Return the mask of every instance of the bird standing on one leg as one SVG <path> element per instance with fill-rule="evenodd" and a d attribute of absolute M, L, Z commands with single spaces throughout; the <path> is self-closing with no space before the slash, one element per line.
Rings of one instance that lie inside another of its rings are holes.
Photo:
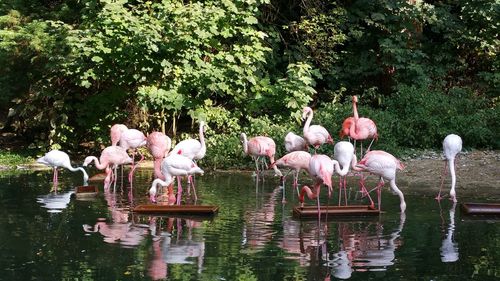
<path fill-rule="evenodd" d="M 446 166 L 449 165 L 449 170 L 451 177 L 451 184 L 450 195 L 453 202 L 457 202 L 456 195 L 455 187 L 456 183 L 455 166 L 455 158 L 458 153 L 462 150 L 462 141 L 461 137 L 455 134 L 447 135 L 443 141 L 443 150 L 445 157 L 445 162 L 444 171 L 442 176 L 442 180 L 439 192 L 436 198 L 438 200 L 442 199 L 441 195 L 442 185 L 443 187 L 444 178 L 446 174 Z"/>

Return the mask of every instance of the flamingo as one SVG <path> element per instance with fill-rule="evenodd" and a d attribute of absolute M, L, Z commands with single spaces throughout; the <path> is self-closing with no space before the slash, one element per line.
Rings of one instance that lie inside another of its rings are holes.
<path fill-rule="evenodd" d="M 118 145 L 119 142 L 122 134 L 125 131 L 129 129 L 124 125 L 122 124 L 115 124 L 111 127 L 110 131 L 111 141 L 111 145 Z"/>
<path fill-rule="evenodd" d="M 147 139 L 143 133 L 136 129 L 129 129 L 122 132 L 119 143 L 119 146 L 126 150 L 131 149 L 133 150 L 132 155 L 132 167 L 130 172 L 128 176 L 129 182 L 132 182 L 133 173 L 136 167 L 134 161 L 135 154 L 138 148 L 147 144 Z M 145 157 L 139 153 L 140 157 L 141 157 L 137 164 L 141 162 Z"/>
<path fill-rule="evenodd" d="M 342 128 L 339 134 L 340 139 L 342 139 L 346 136 L 348 136 L 350 139 L 349 134 L 350 136 L 350 128 L 352 124 L 354 121 L 354 117 L 350 116 L 345 119 L 342 124 Z"/>
<path fill-rule="evenodd" d="M 147 136 L 147 146 L 152 155 L 154 159 L 154 174 L 156 178 L 160 178 L 164 180 L 165 178 L 161 172 L 161 163 L 163 159 L 167 154 L 171 147 L 171 140 L 168 136 L 161 132 L 153 132 Z"/>
<path fill-rule="evenodd" d="M 458 153 L 462 150 L 462 141 L 461 137 L 455 134 L 447 135 L 443 141 L 443 149 L 445 157 L 445 163 L 444 170 L 443 174 L 446 175 L 446 166 L 449 165 L 449 170 L 451 177 L 451 186 L 450 195 L 453 202 L 457 202 L 456 195 L 455 187 L 456 183 L 455 166 L 455 158 Z M 439 193 L 436 198 L 437 200 L 441 200 L 441 192 L 444 180 L 444 176 L 443 175 Z"/>
<path fill-rule="evenodd" d="M 180 142 L 173 148 L 170 154 L 177 154 L 185 156 L 192 160 L 200 160 L 205 156 L 206 152 L 206 146 L 204 136 L 204 124 L 202 120 L 199 125 L 199 141 L 195 139 L 187 139 Z"/>
<path fill-rule="evenodd" d="M 200 121 L 199 126 L 199 141 L 195 139 L 187 139 L 180 142 L 173 148 L 170 154 L 177 154 L 185 156 L 194 161 L 202 159 L 206 153 L 206 146 L 204 136 L 205 131 L 204 126 L 205 125 L 204 121 Z M 192 181 L 192 177 L 190 174 L 188 177 L 188 184 L 192 183 L 194 190 L 194 184 Z M 178 184 L 180 184 L 180 178 L 178 178 Z"/>
<path fill-rule="evenodd" d="M 405 167 L 399 160 L 392 155 L 384 151 L 375 150 L 373 151 L 369 151 L 356 165 L 354 170 L 371 173 L 380 176 L 380 181 L 376 187 L 378 196 L 378 208 L 380 211 L 381 197 L 381 189 L 384 185 L 384 179 L 388 180 L 392 189 L 400 198 L 400 207 L 401 213 L 404 213 L 406 209 L 406 205 L 403 194 L 396 184 L 396 169 L 403 170 Z M 373 207 L 373 202 L 370 197 L 371 203 Z"/>
<path fill-rule="evenodd" d="M 313 146 L 317 150 L 321 144 L 328 143 L 333 144 L 333 140 L 331 136 L 325 128 L 319 125 L 310 125 L 313 117 L 313 110 L 309 107 L 304 107 L 303 111 L 302 119 L 308 118 L 307 119 L 303 129 L 303 135 L 308 144 Z"/>
<path fill-rule="evenodd" d="M 312 191 L 308 186 L 303 186 L 300 192 L 299 196 L 299 200 L 302 208 L 304 204 L 304 195 L 307 194 L 308 198 L 317 200 L 318 216 L 318 221 L 321 215 L 320 210 L 320 205 L 319 198 L 320 188 L 322 184 L 326 185 L 328 188 L 328 196 L 331 197 L 332 183 L 332 177 L 334 172 L 334 168 L 335 162 L 327 156 L 322 154 L 316 154 L 312 155 L 309 163 L 309 172 L 311 176 L 315 181 Z"/>
<path fill-rule="evenodd" d="M 306 141 L 300 136 L 292 132 L 289 132 L 285 137 L 285 148 L 287 152 L 300 151 L 307 151 L 308 149 L 308 145 Z"/>
<path fill-rule="evenodd" d="M 125 149 L 119 146 L 108 146 L 102 151 L 99 159 L 94 156 L 89 156 L 84 159 L 83 166 L 87 166 L 94 161 L 95 167 L 100 170 L 106 169 L 106 177 L 104 181 L 106 187 L 110 185 L 112 172 L 111 168 L 115 168 L 119 165 L 129 164 L 134 163 L 132 159 L 127 153 Z M 112 181 L 116 181 L 116 172 Z"/>
<path fill-rule="evenodd" d="M 339 191 L 340 189 L 339 198 L 339 205 L 340 207 L 340 202 L 342 190 L 342 186 L 344 190 L 344 197 L 346 206 L 347 204 L 346 184 L 347 182 L 346 178 L 351 166 L 354 170 L 357 160 L 356 156 L 354 152 L 354 146 L 350 142 L 344 141 L 340 141 L 335 144 L 334 149 L 334 154 L 333 159 L 337 161 L 339 165 L 336 167 L 335 172 L 340 176 L 339 183 Z M 340 166 L 340 168 L 337 167 Z"/>
<path fill-rule="evenodd" d="M 165 180 L 157 178 L 153 181 L 151 187 L 149 191 L 151 201 L 156 202 L 157 186 L 159 183 L 162 187 L 169 186 L 169 192 L 172 191 L 171 184 L 173 185 L 174 177 L 179 176 L 185 176 L 195 174 L 202 174 L 205 172 L 195 164 L 192 160 L 185 156 L 177 154 L 168 154 L 170 155 L 164 158 L 161 164 L 161 173 L 165 176 Z M 180 205 L 180 202 L 182 190 L 182 186 L 178 185 L 177 205 Z"/>
<path fill-rule="evenodd" d="M 298 175 L 302 169 L 309 173 L 309 165 L 311 157 L 310 152 L 300 151 L 292 151 L 274 162 L 272 165 L 276 165 L 290 168 L 294 170 L 294 179 L 293 186 L 298 187 Z M 283 180 L 283 197 L 282 202 L 285 203 L 285 195 L 284 178 Z M 297 191 L 298 194 L 298 188 Z"/>
<path fill-rule="evenodd" d="M 350 122 L 351 125 L 349 129 L 349 137 L 355 140 L 359 140 L 361 141 L 367 139 L 372 139 L 367 151 L 369 151 L 374 140 L 378 139 L 377 128 L 375 122 L 368 118 L 359 117 L 357 109 L 357 104 L 358 100 L 357 96 L 352 96 L 353 104 L 353 114 L 354 112 L 353 122 Z M 362 143 L 361 146 L 361 156 L 363 155 L 362 150 Z"/>
<path fill-rule="evenodd" d="M 87 185 L 88 178 L 89 178 L 85 170 L 81 167 L 72 167 L 68 154 L 62 151 L 56 150 L 51 150 L 41 157 L 36 160 L 36 162 L 40 163 L 53 168 L 53 181 L 54 185 L 58 185 L 58 167 L 62 167 L 74 172 L 78 171 L 82 171 L 83 177 L 84 185 Z"/>
<path fill-rule="evenodd" d="M 276 151 L 276 147 L 275 143 L 271 138 L 263 136 L 257 136 L 247 140 L 247 137 L 245 133 L 241 133 L 240 138 L 243 148 L 245 154 L 249 155 L 255 160 L 256 168 L 257 175 L 259 172 L 258 161 L 261 156 L 265 156 L 269 157 L 270 163 L 275 163 L 274 158 Z M 273 164 L 273 168 L 276 174 L 281 177 L 283 176 L 280 170 Z"/>

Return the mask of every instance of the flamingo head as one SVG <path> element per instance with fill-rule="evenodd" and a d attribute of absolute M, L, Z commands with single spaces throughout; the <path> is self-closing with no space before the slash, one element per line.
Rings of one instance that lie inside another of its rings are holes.
<path fill-rule="evenodd" d="M 150 188 L 149 193 L 150 200 L 152 203 L 156 203 L 156 184 L 155 184 Z"/>
<path fill-rule="evenodd" d="M 304 107 L 302 117 L 303 120 L 306 119 L 307 115 L 311 112 L 312 112 L 312 109 L 309 107 Z"/>
<path fill-rule="evenodd" d="M 353 97 L 352 95 L 352 99 L 353 103 L 358 103 L 358 98 L 355 94 Z"/>

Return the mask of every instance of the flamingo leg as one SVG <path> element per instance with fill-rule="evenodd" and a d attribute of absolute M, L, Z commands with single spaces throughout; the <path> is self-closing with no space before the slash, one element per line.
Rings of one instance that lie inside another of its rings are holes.
<path fill-rule="evenodd" d="M 347 176 L 343 176 L 343 184 L 344 192 L 345 206 L 347 206 L 347 192 L 346 188 L 347 182 Z"/>
<path fill-rule="evenodd" d="M 445 163 L 443 171 L 441 174 L 441 182 L 439 192 L 435 199 L 439 201 L 440 200 L 442 199 L 441 194 L 442 189 L 444 182 L 444 180 L 447 174 L 447 164 L 448 164 L 446 160 L 445 159 Z"/>
<path fill-rule="evenodd" d="M 182 192 L 181 177 L 179 176 L 177 177 L 178 187 L 177 202 L 176 201 L 177 205 L 180 205 L 181 200 Z"/>

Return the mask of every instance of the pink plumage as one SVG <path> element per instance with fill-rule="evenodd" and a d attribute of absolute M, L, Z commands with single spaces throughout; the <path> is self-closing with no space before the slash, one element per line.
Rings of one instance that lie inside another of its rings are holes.
<path fill-rule="evenodd" d="M 381 198 L 380 195 L 381 189 L 384 184 L 384 179 L 389 181 L 391 189 L 400 197 L 400 208 L 402 213 L 405 212 L 406 206 L 403 193 L 398 188 L 395 181 L 396 177 L 396 170 L 402 170 L 406 167 L 399 160 L 392 155 L 384 151 L 377 150 L 373 151 L 369 151 L 356 165 L 356 170 L 361 171 L 368 172 L 379 176 L 380 180 L 377 186 L 378 198 L 378 206 L 380 210 L 380 202 Z"/>

